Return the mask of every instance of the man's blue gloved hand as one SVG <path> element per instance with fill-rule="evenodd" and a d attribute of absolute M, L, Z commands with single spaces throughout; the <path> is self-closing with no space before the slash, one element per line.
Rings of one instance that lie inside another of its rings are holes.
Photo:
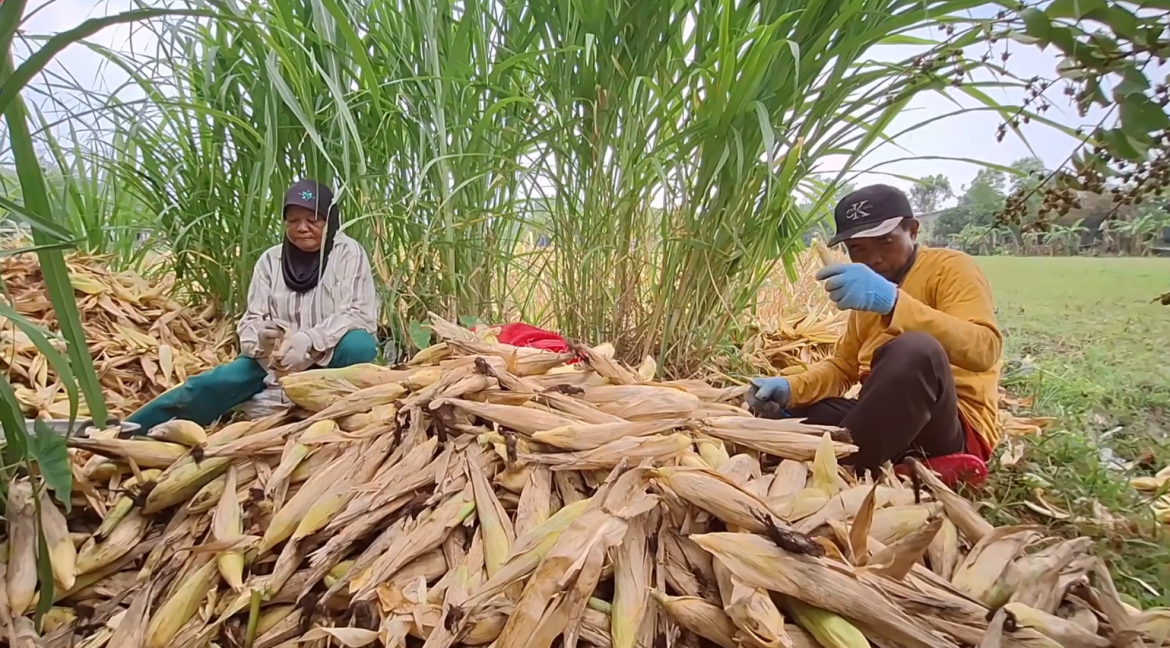
<path fill-rule="evenodd" d="M 757 378 L 753 380 L 746 398 L 750 410 L 757 416 L 776 419 L 785 417 L 784 409 L 787 405 L 790 397 L 790 388 L 789 381 L 782 377 L 772 377 L 768 378 Z"/>
<path fill-rule="evenodd" d="M 825 282 L 824 287 L 829 292 L 829 296 L 839 309 L 866 311 L 887 315 L 893 311 L 897 296 L 897 286 L 865 265 L 858 263 L 849 264 L 832 264 L 817 272 L 816 279 Z"/>

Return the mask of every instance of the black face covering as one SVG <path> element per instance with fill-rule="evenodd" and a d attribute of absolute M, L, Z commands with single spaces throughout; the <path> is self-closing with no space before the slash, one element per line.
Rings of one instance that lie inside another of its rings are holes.
<path fill-rule="evenodd" d="M 340 228 L 340 215 L 331 189 L 312 180 L 302 180 L 291 187 L 286 194 L 284 209 L 286 214 L 289 206 L 299 206 L 313 211 L 319 218 L 326 217 L 326 224 L 321 249 L 315 252 L 303 251 L 290 241 L 286 232 L 282 249 L 282 272 L 284 281 L 287 287 L 295 292 L 303 293 L 315 287 L 326 268 L 336 235 Z"/>

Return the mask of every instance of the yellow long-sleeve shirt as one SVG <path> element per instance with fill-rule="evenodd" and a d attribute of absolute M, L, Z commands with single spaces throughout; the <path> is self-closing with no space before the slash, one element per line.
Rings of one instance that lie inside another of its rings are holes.
<path fill-rule="evenodd" d="M 789 377 L 792 406 L 800 407 L 831 397 L 842 397 L 854 384 L 868 375 L 875 350 L 902 333 L 910 331 L 925 332 L 934 337 L 946 351 L 952 368 L 960 413 L 965 421 L 994 448 L 998 442 L 998 382 L 1001 365 L 1002 337 L 996 323 L 990 286 L 973 258 L 957 250 L 920 248 L 913 264 L 900 284 L 894 312 L 887 316 L 853 310 L 833 356 L 812 366 L 806 371 Z"/>

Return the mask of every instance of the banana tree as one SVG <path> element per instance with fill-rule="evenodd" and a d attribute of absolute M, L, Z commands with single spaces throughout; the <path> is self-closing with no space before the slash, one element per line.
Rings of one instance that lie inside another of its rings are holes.
<path fill-rule="evenodd" d="M 1128 253 L 1137 256 L 1145 256 L 1150 254 L 1154 245 L 1155 234 L 1159 229 L 1159 223 L 1152 214 L 1142 214 L 1122 223 L 1122 230 L 1128 245 Z"/>

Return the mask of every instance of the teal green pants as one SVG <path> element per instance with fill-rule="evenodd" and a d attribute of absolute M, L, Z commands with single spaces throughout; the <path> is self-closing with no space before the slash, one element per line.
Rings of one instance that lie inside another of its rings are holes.
<path fill-rule="evenodd" d="M 234 361 L 189 378 L 183 384 L 160 395 L 129 416 L 126 420 L 140 425 L 142 435 L 158 424 L 173 419 L 186 419 L 206 427 L 232 409 L 246 402 L 265 388 L 266 370 L 252 358 L 241 356 Z M 373 361 L 378 354 L 375 338 L 365 331 L 355 330 L 347 333 L 338 344 L 328 368 L 338 368 Z"/>

